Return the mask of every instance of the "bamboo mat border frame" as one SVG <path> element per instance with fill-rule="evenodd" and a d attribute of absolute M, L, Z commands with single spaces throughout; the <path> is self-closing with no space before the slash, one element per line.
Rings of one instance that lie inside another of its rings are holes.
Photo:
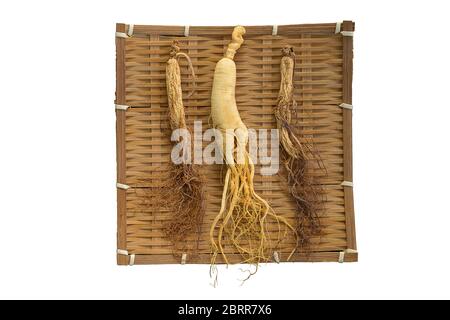
<path fill-rule="evenodd" d="M 356 241 L 353 187 L 344 187 L 344 204 L 346 221 L 347 249 L 356 250 L 345 253 L 343 262 L 358 262 L 358 257 Z M 116 110 L 116 143 L 117 183 L 125 183 L 126 165 L 125 132 L 126 110 Z M 353 36 L 343 36 L 343 103 L 352 104 L 353 58 Z M 343 108 L 343 142 L 344 164 L 344 181 L 353 181 L 352 130 L 352 110 Z M 116 37 L 116 95 L 115 104 L 122 105 L 126 104 L 125 79 L 125 38 Z M 126 203 L 126 190 L 117 187 L 117 249 L 126 249 L 127 222 Z M 278 35 L 303 33 L 314 34 L 335 34 L 336 23 L 281 25 L 277 28 Z M 117 253 L 117 265 L 128 265 L 132 262 L 137 265 L 154 264 L 177 264 L 181 262 L 171 255 L 142 255 L 130 256 Z M 170 36 L 184 36 L 185 26 L 170 26 L 134 25 L 133 36 L 147 36 L 151 34 L 156 34 Z M 331 251 L 329 252 L 315 252 L 306 257 L 295 253 L 290 262 L 338 262 L 342 252 Z M 227 31 L 231 34 L 233 26 L 219 27 L 189 26 L 189 35 L 211 35 Z M 247 34 L 254 35 L 271 34 L 273 26 L 245 26 Z M 353 32 L 356 24 L 352 21 L 344 21 L 341 25 L 341 31 Z M 117 22 L 115 31 L 124 33 L 128 31 L 129 25 Z M 230 263 L 238 262 L 239 257 L 229 256 Z M 195 264 L 205 264 L 202 260 L 189 262 Z M 224 263 L 219 256 L 218 263 Z"/>

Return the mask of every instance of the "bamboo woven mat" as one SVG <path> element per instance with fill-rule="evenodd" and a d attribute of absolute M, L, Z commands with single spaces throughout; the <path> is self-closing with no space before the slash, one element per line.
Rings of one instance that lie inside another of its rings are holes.
<path fill-rule="evenodd" d="M 249 129 L 277 128 L 273 112 L 279 90 L 281 49 L 286 44 L 293 46 L 296 54 L 295 75 L 295 98 L 298 104 L 295 121 L 298 132 L 311 138 L 320 152 L 327 171 L 326 176 L 318 170 L 313 174 L 320 175 L 326 195 L 325 209 L 322 215 L 323 236 L 313 240 L 313 252 L 307 257 L 298 254 L 290 261 L 338 261 L 340 255 L 346 262 L 357 261 L 357 252 L 348 252 L 343 256 L 342 251 L 356 248 L 352 187 L 340 185 L 344 181 L 352 181 L 352 133 L 351 110 L 339 107 L 341 103 L 351 104 L 353 37 L 348 34 L 336 33 L 336 23 L 322 24 L 278 26 L 277 35 L 272 35 L 273 26 L 246 26 L 245 42 L 236 55 L 237 75 L 236 98 L 240 116 Z M 131 106 L 126 110 L 117 110 L 117 146 L 118 182 L 131 187 L 126 190 L 118 188 L 118 249 L 125 250 L 129 255 L 118 254 L 118 264 L 180 263 L 180 259 L 172 255 L 171 245 L 164 237 L 162 226 L 169 214 L 152 204 L 152 189 L 162 184 L 169 164 L 171 147 L 165 83 L 165 64 L 168 59 L 170 46 L 174 39 L 178 40 L 182 51 L 191 57 L 197 77 L 196 93 L 190 98 L 184 100 L 188 126 L 193 129 L 194 121 L 203 121 L 203 130 L 208 129 L 211 90 L 214 68 L 230 40 L 232 27 L 190 27 L 188 36 L 184 35 L 185 27 L 151 26 L 135 25 L 132 37 L 126 38 L 116 37 L 117 57 L 117 75 L 116 104 Z M 201 171 L 207 187 L 207 210 L 202 229 L 198 256 L 187 257 L 187 263 L 210 263 L 209 226 L 219 210 L 223 184 L 222 165 L 201 165 Z M 283 171 L 274 176 L 261 176 L 257 167 L 254 187 L 264 199 L 268 200 L 276 213 L 284 216 L 294 224 L 295 205 L 288 193 Z M 281 244 L 280 257 L 283 262 L 294 243 L 294 237 L 289 235 Z M 184 92 L 191 90 L 187 65 L 181 60 L 182 84 Z M 354 22 L 346 21 L 339 26 L 341 31 L 354 31 Z M 128 32 L 129 25 L 117 24 L 117 32 Z M 238 258 L 229 246 L 226 250 L 234 262 Z M 273 223 L 268 229 L 274 234 L 277 227 Z"/>

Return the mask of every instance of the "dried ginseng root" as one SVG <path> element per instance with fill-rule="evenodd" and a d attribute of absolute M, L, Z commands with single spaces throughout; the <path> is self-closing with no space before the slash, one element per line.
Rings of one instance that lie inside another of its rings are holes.
<path fill-rule="evenodd" d="M 185 254 L 195 255 L 198 250 L 198 246 L 201 228 L 205 211 L 205 198 L 204 185 L 197 166 L 186 161 L 188 152 L 190 145 L 186 145 L 183 149 L 183 159 L 182 163 L 178 164 L 171 163 L 169 170 L 167 179 L 158 191 L 156 195 L 157 202 L 161 204 L 169 210 L 170 217 L 164 225 L 164 230 L 166 235 L 173 245 L 175 257 Z M 192 75 L 193 83 L 195 89 L 195 75 L 190 58 L 186 54 L 181 52 L 177 42 L 174 42 L 171 47 L 170 56 L 166 66 L 166 82 L 168 101 L 170 126 L 172 130 L 183 129 L 188 130 L 186 124 L 182 93 L 180 67 L 178 61 L 179 57 L 184 57 L 188 62 Z M 192 241 L 187 241 L 192 235 L 195 239 L 195 245 L 192 245 Z M 189 96 L 194 92 L 192 91 Z"/>
<path fill-rule="evenodd" d="M 323 209 L 324 203 L 323 189 L 320 183 L 319 178 L 314 176 L 311 166 L 314 166 L 320 170 L 325 171 L 323 163 L 311 140 L 305 137 L 301 138 L 295 134 L 291 123 L 293 114 L 296 107 L 296 103 L 293 96 L 294 90 L 293 80 L 294 74 L 295 58 L 294 49 L 290 46 L 285 46 L 282 50 L 282 57 L 280 66 L 281 74 L 281 83 L 276 107 L 274 111 L 280 136 L 284 166 L 286 170 L 288 187 L 291 195 L 295 201 L 297 210 L 297 223 L 296 227 L 299 238 L 299 249 L 304 253 L 309 254 L 311 247 L 311 238 L 315 236 L 320 236 L 321 232 L 320 214 Z"/>
<path fill-rule="evenodd" d="M 238 253 L 239 260 L 234 262 L 248 263 L 253 264 L 257 267 L 259 263 L 268 261 L 276 247 L 288 232 L 296 235 L 295 230 L 284 217 L 276 215 L 266 200 L 262 199 L 254 190 L 254 165 L 247 150 L 248 138 L 248 130 L 241 118 L 235 101 L 236 71 L 236 65 L 233 59 L 236 52 L 244 41 L 245 28 L 239 26 L 234 28 L 232 38 L 224 57 L 216 64 L 213 82 L 211 102 L 211 116 L 214 128 L 221 132 L 222 141 L 219 140 L 218 145 L 227 166 L 220 211 L 214 220 L 210 230 L 210 240 L 213 254 L 211 264 L 213 271 L 219 253 L 226 264 L 230 263 L 226 251 L 232 251 Z M 272 239 L 273 243 L 271 243 L 266 224 L 270 218 L 278 224 L 278 239 Z M 295 248 L 289 255 L 288 260 L 294 252 Z"/>

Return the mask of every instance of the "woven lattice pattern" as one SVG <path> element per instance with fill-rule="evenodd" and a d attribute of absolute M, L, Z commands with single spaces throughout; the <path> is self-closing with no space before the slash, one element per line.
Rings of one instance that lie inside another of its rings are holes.
<path fill-rule="evenodd" d="M 124 145 L 123 182 L 132 188 L 125 191 L 123 209 L 127 226 L 119 226 L 126 234 L 126 250 L 137 255 L 139 263 L 180 263 L 172 257 L 171 243 L 165 239 L 162 227 L 168 213 L 155 206 L 152 201 L 152 190 L 164 180 L 169 163 L 171 147 L 165 79 L 165 64 L 169 57 L 170 45 L 174 39 L 178 40 L 182 51 L 191 57 L 197 77 L 196 94 L 184 100 L 188 126 L 193 129 L 194 121 L 203 121 L 203 131 L 209 128 L 210 100 L 214 66 L 222 56 L 229 41 L 232 28 L 191 27 L 189 37 L 183 37 L 183 27 L 135 26 L 134 37 L 123 39 L 124 87 L 124 104 L 131 106 L 124 114 Z M 248 128 L 277 128 L 273 113 L 280 83 L 280 70 L 281 48 L 287 44 L 293 46 L 296 54 L 295 67 L 295 98 L 298 104 L 294 121 L 298 135 L 306 135 L 313 140 L 320 153 L 327 171 L 325 176 L 319 169 L 313 173 L 321 176 L 326 198 L 325 210 L 322 215 L 323 237 L 313 239 L 313 253 L 309 259 L 313 261 L 334 260 L 338 252 L 348 248 L 347 223 L 344 188 L 341 184 L 344 179 L 344 110 L 338 106 L 343 102 L 344 52 L 342 34 L 335 34 L 335 23 L 303 26 L 279 26 L 279 35 L 271 36 L 272 27 L 248 27 L 244 43 L 235 58 L 237 69 L 236 99 L 241 117 Z M 208 238 L 209 226 L 219 211 L 223 185 L 223 174 L 221 165 L 201 165 L 201 172 L 205 180 L 207 191 L 207 210 L 203 225 L 198 257 L 188 257 L 188 262 L 209 263 L 210 249 Z M 295 205 L 288 192 L 284 174 L 281 166 L 279 175 L 261 176 L 257 167 L 254 189 L 271 204 L 276 213 L 287 217 L 294 225 Z M 180 61 L 184 92 L 191 89 L 187 65 Z M 294 245 L 294 237 L 288 236 L 281 245 L 281 261 Z M 274 223 L 267 228 L 275 235 L 277 228 Z M 225 250 L 233 255 L 232 246 Z M 306 260 L 299 255 L 293 260 Z"/>

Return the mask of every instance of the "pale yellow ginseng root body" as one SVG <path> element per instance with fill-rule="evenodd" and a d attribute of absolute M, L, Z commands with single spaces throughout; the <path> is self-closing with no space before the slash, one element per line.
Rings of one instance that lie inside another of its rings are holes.
<path fill-rule="evenodd" d="M 280 135 L 280 143 L 282 147 L 282 154 L 290 193 L 296 203 L 297 213 L 297 223 L 296 228 L 299 238 L 299 249 L 306 253 L 310 253 L 310 245 L 311 237 L 320 235 L 321 231 L 320 219 L 319 216 L 324 204 L 323 191 L 319 179 L 312 174 L 311 165 L 314 163 L 317 169 L 325 171 L 322 160 L 311 141 L 304 138 L 302 141 L 294 132 L 291 122 L 296 103 L 294 99 L 294 88 L 293 81 L 295 61 L 295 55 L 292 46 L 287 46 L 283 48 L 280 68 L 281 74 L 281 78 L 280 87 L 277 104 L 274 111 Z"/>
<path fill-rule="evenodd" d="M 201 227 L 205 211 L 205 193 L 202 179 L 197 166 L 190 163 L 184 162 L 180 164 L 171 164 L 168 174 L 168 177 L 163 186 L 156 195 L 157 201 L 169 209 L 170 219 L 168 219 L 164 226 L 164 230 L 167 237 L 172 242 L 174 255 L 178 256 L 184 253 L 195 255 L 198 248 Z M 166 83 L 169 113 L 168 113 L 171 130 L 182 129 L 188 130 L 186 123 L 183 101 L 181 82 L 181 76 L 178 58 L 185 57 L 188 62 L 194 80 L 195 76 L 191 61 L 187 55 L 179 51 L 178 45 L 175 41 L 171 48 L 170 57 L 166 65 Z M 194 236 L 197 244 L 193 246 L 187 241 L 189 236 Z M 184 147 L 183 152 L 187 151 Z"/>
<path fill-rule="evenodd" d="M 236 74 L 236 66 L 233 60 L 236 51 L 244 41 L 242 37 L 245 33 L 245 29 L 239 26 L 234 29 L 232 36 L 232 41 L 229 45 L 224 57 L 218 62 L 215 69 L 211 100 L 211 117 L 215 128 L 222 133 L 223 141 L 219 143 L 227 167 L 220 211 L 214 220 L 210 230 L 210 240 L 213 252 L 212 265 L 215 264 L 217 256 L 221 254 L 225 263 L 229 264 L 225 246 L 229 246 L 231 252 L 239 252 L 240 260 L 235 262 L 251 263 L 256 265 L 271 258 L 271 250 L 277 249 L 272 246 L 267 232 L 266 223 L 268 218 L 274 219 L 278 224 L 278 238 L 275 242 L 277 246 L 281 240 L 281 229 L 284 224 L 285 233 L 289 230 L 296 235 L 294 228 L 290 225 L 286 219 L 275 214 L 269 204 L 255 192 L 253 183 L 254 175 L 254 165 L 247 151 L 248 131 L 239 114 L 235 98 Z M 295 247 L 287 258 L 288 261 L 295 250 Z"/>

